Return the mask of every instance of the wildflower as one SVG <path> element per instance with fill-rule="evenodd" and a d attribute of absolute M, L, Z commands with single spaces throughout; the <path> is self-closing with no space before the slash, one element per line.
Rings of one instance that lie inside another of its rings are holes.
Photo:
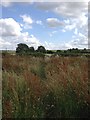
<path fill-rule="evenodd" d="M 49 96 L 47 93 L 47 98 Z"/>
<path fill-rule="evenodd" d="M 85 104 L 88 102 L 84 101 Z"/>
<path fill-rule="evenodd" d="M 40 101 L 40 97 L 39 96 L 38 101 Z"/>
<path fill-rule="evenodd" d="M 33 115 L 32 117 L 34 118 L 36 116 Z"/>
<path fill-rule="evenodd" d="M 56 107 L 53 105 L 51 105 L 51 107 Z"/>
<path fill-rule="evenodd" d="M 26 89 L 29 91 L 30 91 L 30 88 Z"/>

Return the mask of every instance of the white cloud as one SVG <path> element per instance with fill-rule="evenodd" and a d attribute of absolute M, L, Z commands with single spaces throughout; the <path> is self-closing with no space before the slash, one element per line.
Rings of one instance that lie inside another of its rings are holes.
<path fill-rule="evenodd" d="M 65 17 L 76 17 L 81 16 L 79 15 L 83 13 L 81 12 L 84 12 L 88 10 L 87 5 L 88 7 L 88 3 L 86 2 L 78 2 L 80 1 L 76 2 L 72 1 L 74 2 L 63 2 L 65 1 L 61 2 L 57 1 L 59 2 L 49 2 L 37 3 L 37 7 L 39 8 L 48 11 L 46 10 L 50 10 L 56 13 Z"/>
<path fill-rule="evenodd" d="M 72 48 L 79 48 L 83 49 L 84 48 L 88 48 L 88 36 L 83 34 L 79 32 L 77 32 L 76 36 L 72 36 L 73 39 L 68 42 L 63 44 L 63 47 L 67 49 Z"/>
<path fill-rule="evenodd" d="M 82 27 L 87 24 L 87 19 L 88 19 L 86 15 L 87 15 L 88 11 L 88 3 L 86 2 L 81 2 L 77 1 L 79 2 L 61 2 L 63 3 L 58 2 L 54 2 L 40 3 L 37 4 L 37 7 L 44 10 L 49 10 L 61 16 L 62 17 L 63 17 L 65 25 L 66 23 L 66 28 L 67 30 L 71 30 L 73 29 L 78 25 L 80 27 Z M 53 26 L 52 24 L 51 26 Z"/>
<path fill-rule="evenodd" d="M 53 32 L 49 33 L 50 38 L 51 37 L 56 33 L 58 32 L 56 31 L 51 31 Z"/>
<path fill-rule="evenodd" d="M 61 21 L 56 18 L 49 18 L 48 17 L 47 22 L 50 28 L 51 27 L 56 27 L 61 26 L 63 27 L 62 31 L 65 32 L 73 30 L 74 32 L 74 37 L 73 39 L 71 35 L 72 40 L 71 40 L 67 43 L 61 45 L 60 44 L 61 48 L 78 47 L 85 47 L 86 44 L 86 47 L 88 42 L 87 37 L 87 18 L 88 20 L 87 14 L 88 6 L 86 2 L 80 3 L 79 1 L 76 3 L 72 2 L 71 4 L 70 2 L 64 3 L 64 0 L 63 1 L 62 3 L 56 1 L 52 2 L 48 2 L 36 3 L 38 7 L 39 8 L 47 11 L 49 10 L 62 17 L 63 17 L 63 21 Z M 31 29 L 32 27 L 32 23 L 34 22 L 30 16 L 26 15 L 22 15 L 23 20 L 24 24 L 20 25 L 14 19 L 12 20 L 7 20 L 9 21 L 8 23 L 5 19 L 2 25 L 3 25 L 2 29 L 0 26 L 0 31 L 2 31 L 2 39 L 5 40 L 0 42 L 4 44 L 5 42 L 5 46 L 7 44 L 10 48 L 10 44 L 12 44 L 12 42 L 11 41 L 14 41 L 16 45 L 17 42 L 24 42 L 30 45 L 32 45 L 36 46 L 40 44 L 40 42 L 35 36 L 31 35 L 27 32 L 22 33 L 22 31 L 21 27 L 25 29 Z M 55 49 L 56 46 L 52 43 L 48 43 L 48 41 L 45 45 L 49 48 L 51 49 L 51 48 Z M 37 24 L 41 24 L 43 22 L 37 21 L 36 22 Z M 54 33 L 51 33 L 51 37 L 53 34 Z M 14 21 L 15 22 L 10 22 L 10 21 Z M 12 36 L 11 38 L 8 36 Z M 9 39 L 11 39 L 11 40 L 10 42 Z M 18 24 L 13 24 L 16 23 Z M 8 6 L 7 4 L 6 6 Z M 18 26 L 20 27 L 17 27 Z M 5 37 L 6 36 L 8 37 Z"/>
<path fill-rule="evenodd" d="M 51 32 L 54 34 L 58 32 L 56 31 Z"/>
<path fill-rule="evenodd" d="M 66 30 L 64 29 L 62 29 L 62 32 L 66 32 Z"/>
<path fill-rule="evenodd" d="M 87 39 L 87 35 L 86 35 L 88 31 L 87 28 L 88 30 L 88 15 L 87 17 L 88 11 L 88 5 L 87 1 L 85 2 L 73 2 L 69 3 L 71 2 L 66 2 L 65 4 L 64 0 L 62 3 L 58 2 L 46 3 L 42 4 L 44 3 L 41 3 L 37 5 L 38 7 L 38 8 L 48 11 L 48 10 L 53 12 L 62 17 L 63 17 L 63 21 L 64 25 L 63 24 L 62 32 L 73 31 L 74 33 L 74 39 L 72 35 L 71 38 L 73 40 L 71 40 L 67 43 L 66 43 L 63 45 L 61 45 L 65 48 L 72 47 L 85 47 L 85 44 L 87 48 L 87 44 L 88 42 Z M 50 23 L 49 21 L 50 24 L 48 25 L 51 26 L 49 27 L 58 26 L 57 21 L 57 20 L 51 22 L 49 19 Z M 81 34 L 84 35 L 83 38 L 80 36 Z M 52 36 L 51 32 L 50 35 L 51 36 Z"/>
<path fill-rule="evenodd" d="M 45 41 L 45 43 L 43 44 L 47 50 L 52 50 L 53 48 L 53 50 L 57 49 L 56 45 L 54 43 Z"/>
<path fill-rule="evenodd" d="M 20 35 L 22 30 L 18 22 L 17 22 L 12 18 L 7 18 L 3 19 L 0 19 L 0 32 L 1 30 L 0 35 L 8 37 L 6 36 L 19 36 Z"/>
<path fill-rule="evenodd" d="M 9 7 L 11 4 L 11 0 L 1 0 L 0 2 L 0 6 L 1 5 L 5 7 Z"/>
<path fill-rule="evenodd" d="M 85 26 L 87 26 L 88 22 L 88 18 L 84 12 L 82 15 L 77 18 L 69 18 L 66 20 L 64 20 L 65 24 L 66 24 L 65 29 L 68 30 L 76 29 L 77 28 L 79 30 L 83 28 Z"/>
<path fill-rule="evenodd" d="M 35 48 L 41 44 L 39 40 L 33 35 L 29 35 L 29 33 L 27 32 L 22 32 L 22 30 L 20 26 L 24 27 L 23 26 L 25 25 L 21 24 L 20 24 L 17 22 L 12 18 L 7 18 L 3 19 L 0 19 L 0 32 L 1 30 L 0 36 L 1 34 L 0 41 L 0 49 L 7 49 L 5 48 L 10 49 L 16 49 L 16 45 L 19 43 L 26 43 L 28 45 L 34 46 Z"/>
<path fill-rule="evenodd" d="M 22 5 L 23 2 L 30 4 L 31 4 L 35 1 L 31 0 L 2 0 L 0 1 L 0 5 L 1 5 L 5 7 L 9 7 L 10 6 L 15 2 L 19 2 L 20 4 L 20 1 Z M 39 2 L 39 1 L 38 0 L 38 2 Z"/>
<path fill-rule="evenodd" d="M 32 18 L 28 15 L 21 15 L 19 16 L 23 18 L 23 22 L 25 22 L 27 24 L 32 24 L 33 22 Z"/>
<path fill-rule="evenodd" d="M 83 13 L 83 12 L 87 12 L 88 10 L 88 3 L 86 2 L 70 2 L 72 3 L 66 2 L 68 3 L 62 3 L 58 5 L 60 6 L 57 6 L 54 10 L 54 12 L 58 14 L 63 16 L 64 17 L 76 18 L 80 17 Z"/>
<path fill-rule="evenodd" d="M 23 26 L 24 29 L 32 29 L 32 26 L 28 24 L 25 23 Z"/>
<path fill-rule="evenodd" d="M 72 23 L 71 25 L 67 25 L 65 26 L 65 30 L 72 30 L 76 28 L 76 23 Z"/>
<path fill-rule="evenodd" d="M 19 36 L 18 41 L 23 40 L 20 42 L 23 42 L 30 46 L 34 46 L 36 49 L 40 44 L 41 46 L 40 40 L 39 42 L 39 38 L 38 40 L 34 35 L 31 34 L 30 36 L 28 32 L 25 32 L 20 35 L 22 36 Z"/>
<path fill-rule="evenodd" d="M 88 40 L 90 44 L 90 42 L 90 18 L 88 21 Z M 90 47 L 90 46 L 89 44 L 89 49 Z"/>
<path fill-rule="evenodd" d="M 34 22 L 30 16 L 28 15 L 21 15 L 19 16 L 23 19 L 24 25 L 22 27 L 25 29 L 32 29 L 32 23 Z"/>
<path fill-rule="evenodd" d="M 48 11 L 48 10 L 52 10 L 58 6 L 60 5 L 56 2 L 40 2 L 42 3 L 37 3 L 36 6 L 37 8 Z"/>
<path fill-rule="evenodd" d="M 21 35 L 16 37 L 17 36 L 8 37 L 10 36 L 6 37 L 3 37 L 5 36 L 0 37 L 0 49 L 7 49 L 5 48 L 9 49 L 13 50 L 11 49 L 15 50 L 18 43 L 24 43 L 28 45 L 29 46 L 33 46 L 36 50 L 37 48 L 37 47 L 41 45 L 41 44 L 38 38 L 37 38 L 33 35 L 29 35 L 29 33 L 28 32 L 25 32 L 21 33 Z"/>
<path fill-rule="evenodd" d="M 64 23 L 56 18 L 49 18 L 46 20 L 49 27 L 53 27 L 64 26 Z"/>
<path fill-rule="evenodd" d="M 8 48 L 9 49 L 11 45 L 11 43 L 2 39 L 2 37 L 0 37 L 0 49 L 2 50 L 3 49 L 7 49 Z M 8 47 L 7 48 L 7 46 L 8 46 Z"/>
<path fill-rule="evenodd" d="M 52 5 L 48 5 L 50 6 L 46 5 L 45 6 L 43 5 L 39 5 L 39 7 L 46 10 L 46 9 L 50 9 L 48 10 L 52 9 L 53 6 L 53 8 L 57 5 L 53 5 L 55 4 L 57 3 L 55 2 L 67 2 L 67 0 L 2 0 L 0 1 L 0 5 L 1 5 L 5 7 L 8 7 L 15 2 L 22 2 L 23 3 L 24 2 L 28 4 L 33 4 L 31 3 L 35 2 L 39 3 L 37 2 L 44 3 L 52 3 L 54 4 Z M 71 1 L 73 0 L 68 0 L 69 4 L 71 2 L 89 2 L 90 0 L 75 0 Z"/>
<path fill-rule="evenodd" d="M 78 31 L 76 27 L 74 33 L 76 36 L 78 33 Z"/>
<path fill-rule="evenodd" d="M 37 19 L 36 24 L 43 25 L 42 21 L 38 20 Z"/>
<path fill-rule="evenodd" d="M 88 21 L 87 12 L 87 7 L 88 9 L 87 3 L 62 3 L 60 6 L 56 5 L 54 9 L 52 6 L 52 10 L 50 5 L 50 10 L 51 10 L 57 14 L 63 17 L 64 19 L 64 26 L 62 30 L 62 32 L 65 32 L 73 30 L 74 32 L 74 37 L 72 36 L 71 40 L 66 43 L 58 44 L 59 49 L 64 49 L 75 48 L 79 48 L 83 49 L 84 48 L 88 48 L 88 41 L 87 30 L 88 26 L 87 25 Z"/>

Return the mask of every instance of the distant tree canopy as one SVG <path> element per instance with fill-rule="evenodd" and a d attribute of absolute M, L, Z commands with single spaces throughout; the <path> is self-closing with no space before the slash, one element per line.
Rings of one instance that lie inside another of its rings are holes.
<path fill-rule="evenodd" d="M 21 54 L 19 55 L 24 54 L 30 54 L 31 52 L 31 54 L 35 52 L 46 53 L 46 50 L 44 46 L 38 46 L 37 50 L 35 51 L 34 47 L 29 47 L 25 44 L 23 43 L 19 43 L 17 46 L 16 50 L 16 54 Z"/>
<path fill-rule="evenodd" d="M 38 46 L 37 52 L 47 53 L 46 52 L 46 50 L 44 46 Z"/>
<path fill-rule="evenodd" d="M 46 55 L 44 53 L 50 54 L 54 54 L 57 55 L 55 54 L 62 55 L 68 55 L 66 56 L 71 55 L 76 55 L 81 54 L 90 53 L 90 51 L 85 48 L 80 50 L 81 49 L 75 48 L 74 48 L 66 50 L 55 50 L 57 51 L 51 50 L 46 50 L 44 46 L 38 46 L 37 50 L 34 49 L 34 47 L 27 47 L 29 46 L 23 43 L 19 43 L 17 46 L 16 50 L 16 54 L 23 55 L 23 54 L 26 55 L 27 54 L 28 55 L 41 56 Z"/>
<path fill-rule="evenodd" d="M 29 47 L 25 44 L 21 43 L 17 45 L 19 46 L 16 48 L 16 53 L 19 54 L 24 54 L 28 52 L 29 52 Z"/>
<path fill-rule="evenodd" d="M 51 50 L 47 50 L 47 54 L 52 54 L 55 53 Z"/>
<path fill-rule="evenodd" d="M 60 50 L 55 51 L 58 53 L 59 53 L 63 52 Z"/>
<path fill-rule="evenodd" d="M 34 47 L 30 47 L 29 50 L 30 52 L 34 52 L 34 50 L 35 52 Z"/>

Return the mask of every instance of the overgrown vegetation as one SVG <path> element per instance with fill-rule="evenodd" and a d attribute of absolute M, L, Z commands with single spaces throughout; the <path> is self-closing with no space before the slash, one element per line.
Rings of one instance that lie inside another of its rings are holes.
<path fill-rule="evenodd" d="M 3 67 L 2 76 L 3 80 L 2 81 L 2 95 L 3 101 L 2 99 L 3 105 L 2 104 L 3 114 L 3 118 L 17 118 L 15 119 L 24 118 L 74 118 L 78 118 L 78 117 L 82 118 L 86 118 L 90 117 L 89 113 L 90 111 L 90 86 L 88 72 L 88 62 L 90 62 L 90 58 L 84 57 L 86 56 L 80 57 L 81 56 L 75 57 L 53 57 L 55 56 L 49 57 L 34 57 L 30 56 L 4 55 L 2 59 L 2 69 Z"/>

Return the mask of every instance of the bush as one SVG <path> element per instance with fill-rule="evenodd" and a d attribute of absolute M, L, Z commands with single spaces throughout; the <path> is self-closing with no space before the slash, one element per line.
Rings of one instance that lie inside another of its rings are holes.
<path fill-rule="evenodd" d="M 47 54 L 53 54 L 54 52 L 50 50 L 47 50 Z"/>

